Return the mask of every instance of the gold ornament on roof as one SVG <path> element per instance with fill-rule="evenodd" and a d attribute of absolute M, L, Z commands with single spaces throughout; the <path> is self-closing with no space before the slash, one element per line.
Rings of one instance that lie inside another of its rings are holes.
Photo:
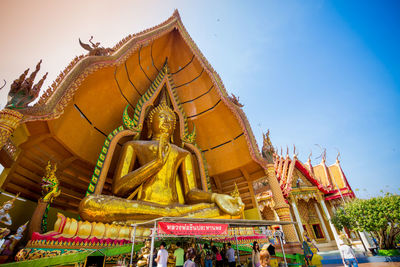
<path fill-rule="evenodd" d="M 272 146 L 272 144 L 270 138 L 270 131 L 268 128 L 267 133 L 264 134 L 263 132 L 263 146 Z"/>
<path fill-rule="evenodd" d="M 228 97 L 230 100 L 232 102 L 239 107 L 243 107 L 244 105 L 240 103 L 239 98 L 240 97 L 235 96 L 232 92 L 230 97 L 229 95 Z"/>
<path fill-rule="evenodd" d="M 274 160 L 274 156 L 275 152 L 274 148 L 270 139 L 270 130 L 268 129 L 266 134 L 263 133 L 263 141 L 262 154 L 263 156 L 268 162 L 272 163 Z"/>
<path fill-rule="evenodd" d="M 92 43 L 93 36 L 90 37 L 89 42 L 91 45 L 84 43 L 79 39 L 79 43 L 81 46 L 83 48 L 88 51 L 89 51 L 88 55 L 91 56 L 104 56 L 108 55 L 113 52 L 114 52 L 114 49 L 110 48 L 108 48 L 100 47 L 100 42 Z"/>

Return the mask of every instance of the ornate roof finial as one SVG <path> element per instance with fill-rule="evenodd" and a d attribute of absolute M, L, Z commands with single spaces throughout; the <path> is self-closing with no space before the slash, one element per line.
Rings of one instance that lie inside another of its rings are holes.
<path fill-rule="evenodd" d="M 263 147 L 267 147 L 271 146 L 272 150 L 274 149 L 271 142 L 270 138 L 269 134 L 270 136 L 270 130 L 268 129 L 266 134 L 263 133 Z"/>
<path fill-rule="evenodd" d="M 43 77 L 37 84 L 33 86 L 34 80 L 37 74 L 40 69 L 40 67 L 42 60 L 40 60 L 36 66 L 35 71 L 31 73 L 31 74 L 27 79 L 26 77 L 29 71 L 29 68 L 22 73 L 18 79 L 17 79 L 11 84 L 9 93 L 8 94 L 8 100 L 6 108 L 15 109 L 24 108 L 28 106 L 28 104 L 35 100 L 38 96 L 42 85 L 47 76 L 47 72 Z"/>
<path fill-rule="evenodd" d="M 289 149 L 287 144 L 287 152 L 286 150 L 287 154 L 286 152 L 286 157 L 289 157 Z"/>
<path fill-rule="evenodd" d="M 339 161 L 340 155 L 340 151 L 337 149 L 336 149 L 338 153 L 337 152 L 336 162 L 339 163 L 340 163 L 340 159 Z"/>
<path fill-rule="evenodd" d="M 308 157 L 308 162 L 311 162 L 312 152 L 312 150 L 310 150 L 310 153 Z"/>
<path fill-rule="evenodd" d="M 296 154 L 296 147 L 294 143 L 293 145 L 293 150 L 294 156 L 292 157 L 297 158 L 298 156 L 298 151 Z"/>
<path fill-rule="evenodd" d="M 275 152 L 274 148 L 270 139 L 270 130 L 268 129 L 266 134 L 263 133 L 263 142 L 262 153 L 263 157 L 267 159 L 268 162 L 272 163 L 273 161 L 273 156 L 275 153 Z"/>
<path fill-rule="evenodd" d="M 228 97 L 232 103 L 233 103 L 239 107 L 243 107 L 244 105 L 239 102 L 239 97 L 235 96 L 232 92 L 230 97 L 229 95 Z"/>
<path fill-rule="evenodd" d="M 321 158 L 321 162 L 324 163 L 326 160 L 326 148 L 324 148 L 318 144 L 314 144 L 320 148 L 321 152 L 320 156 L 319 156 L 315 159 Z"/>
<path fill-rule="evenodd" d="M 90 37 L 89 42 L 91 45 L 84 43 L 79 39 L 79 43 L 81 46 L 83 48 L 88 51 L 89 51 L 88 55 L 91 56 L 106 56 L 115 51 L 113 50 L 115 49 L 109 48 L 100 47 L 100 42 L 93 43 L 92 40 L 93 40 L 93 36 Z"/>

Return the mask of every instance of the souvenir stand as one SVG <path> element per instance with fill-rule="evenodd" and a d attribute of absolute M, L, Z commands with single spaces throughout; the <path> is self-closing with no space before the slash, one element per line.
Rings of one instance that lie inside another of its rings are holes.
<path fill-rule="evenodd" d="M 236 247 L 236 251 L 238 258 L 238 262 L 240 262 L 239 246 L 238 241 L 239 240 L 247 239 L 247 241 L 260 239 L 265 239 L 266 237 L 265 231 L 262 233 L 255 233 L 243 232 L 243 229 L 250 228 L 254 229 L 255 227 L 264 228 L 264 229 L 268 226 L 293 224 L 293 222 L 257 220 L 229 219 L 190 218 L 184 217 L 164 217 L 144 222 L 133 224 L 134 230 L 132 237 L 132 245 L 130 266 L 132 266 L 132 255 L 134 250 L 136 230 L 137 226 L 146 227 L 152 227 L 150 261 L 149 266 L 152 266 L 153 262 L 154 241 L 156 237 L 162 238 L 179 237 L 194 237 L 213 238 L 213 240 L 222 240 L 226 241 L 229 234 L 233 235 Z M 284 257 L 286 260 L 285 255 L 283 250 Z"/>

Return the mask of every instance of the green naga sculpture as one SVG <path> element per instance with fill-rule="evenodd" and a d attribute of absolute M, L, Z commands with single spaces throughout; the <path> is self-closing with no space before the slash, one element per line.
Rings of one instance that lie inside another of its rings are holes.
<path fill-rule="evenodd" d="M 29 103 L 35 100 L 39 96 L 40 89 L 44 82 L 46 78 L 48 73 L 45 74 L 42 78 L 37 84 L 33 85 L 35 78 L 40 68 L 42 61 L 41 59 L 36 66 L 35 72 L 34 70 L 27 79 L 26 77 L 29 71 L 29 68 L 22 73 L 18 79 L 17 79 L 11 84 L 10 89 L 8 96 L 8 100 L 6 108 L 11 109 L 19 109 L 27 107 Z"/>
<path fill-rule="evenodd" d="M 36 67 L 35 71 L 31 73 L 29 77 L 27 77 L 29 69 L 25 70 L 10 86 L 10 90 L 8 94 L 8 101 L 4 109 L 0 111 L 0 150 L 5 145 L 15 129 L 16 129 L 22 120 L 24 115 L 18 111 L 27 108 L 28 104 L 35 100 L 38 96 L 41 88 L 47 76 L 47 72 L 39 82 L 34 85 L 34 80 L 36 76 L 40 69 L 40 66 L 42 61 L 40 60 Z M 4 84 L 0 89 L 6 85 Z"/>

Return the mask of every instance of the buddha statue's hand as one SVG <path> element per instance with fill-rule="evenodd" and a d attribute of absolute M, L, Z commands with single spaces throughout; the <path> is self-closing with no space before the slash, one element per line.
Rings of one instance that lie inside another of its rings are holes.
<path fill-rule="evenodd" d="M 159 140 L 158 153 L 158 160 L 162 162 L 163 163 L 165 163 L 166 160 L 170 151 L 170 145 L 169 141 L 168 141 L 170 137 L 166 134 L 162 134 Z"/>
<path fill-rule="evenodd" d="M 213 193 L 211 198 L 212 202 L 216 203 L 221 210 L 226 213 L 232 215 L 238 215 L 242 212 L 244 208 L 244 204 L 241 199 L 240 197 L 233 197 L 229 195 Z"/>

